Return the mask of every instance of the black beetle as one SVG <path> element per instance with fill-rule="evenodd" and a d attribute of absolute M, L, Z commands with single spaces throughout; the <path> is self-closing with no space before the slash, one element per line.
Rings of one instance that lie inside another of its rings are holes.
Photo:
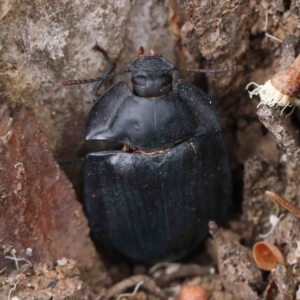
<path fill-rule="evenodd" d="M 110 249 L 114 249 L 134 261 L 150 263 L 177 260 L 191 252 L 207 236 L 209 219 L 219 222 L 224 220 L 231 202 L 231 177 L 225 143 L 221 132 L 219 117 L 213 100 L 199 88 L 183 80 L 179 80 L 172 86 L 172 72 L 179 69 L 166 59 L 160 56 L 141 56 L 127 69 L 111 75 L 94 79 L 63 82 L 64 85 L 79 84 L 100 81 L 124 72 L 132 72 L 133 93 L 124 82 L 120 82 L 98 97 L 87 118 L 85 134 L 86 140 L 105 140 L 125 144 L 123 151 L 105 151 L 88 154 L 84 160 L 84 205 L 93 237 L 96 243 Z M 206 72 L 206 70 L 189 70 L 197 72 Z"/>

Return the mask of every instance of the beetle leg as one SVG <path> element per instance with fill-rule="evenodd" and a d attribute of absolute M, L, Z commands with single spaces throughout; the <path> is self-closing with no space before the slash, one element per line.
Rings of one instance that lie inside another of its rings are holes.
<path fill-rule="evenodd" d="M 80 159 L 58 159 L 57 162 L 59 165 L 72 165 L 77 163 L 81 163 L 83 162 L 83 158 L 78 158 Z"/>
<path fill-rule="evenodd" d="M 100 46 L 99 46 L 97 42 L 96 42 L 92 49 L 95 51 L 101 52 L 108 64 L 106 66 L 103 72 L 103 76 L 101 77 L 105 77 L 114 71 L 116 67 L 116 63 L 112 61 L 108 55 L 108 53 Z M 96 102 L 96 101 L 100 95 L 98 92 L 104 82 L 104 80 L 102 80 L 98 82 L 97 83 L 93 89 L 92 92 L 93 97 L 93 101 Z"/>
<path fill-rule="evenodd" d="M 138 51 L 137 56 L 139 58 L 145 55 L 145 50 L 143 46 L 140 46 Z"/>
<path fill-rule="evenodd" d="M 151 49 L 151 55 L 154 56 L 159 57 L 163 57 L 161 53 L 160 53 L 155 50 Z"/>

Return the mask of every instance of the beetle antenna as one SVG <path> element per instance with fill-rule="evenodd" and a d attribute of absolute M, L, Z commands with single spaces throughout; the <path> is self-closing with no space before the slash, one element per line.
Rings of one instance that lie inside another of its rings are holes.
<path fill-rule="evenodd" d="M 216 73 L 221 72 L 234 71 L 238 71 L 243 70 L 243 66 L 239 65 L 233 65 L 235 66 L 230 66 L 218 69 L 191 69 L 181 68 L 175 67 L 175 70 L 180 70 L 193 72 L 202 73 Z"/>
<path fill-rule="evenodd" d="M 114 73 L 107 76 L 94 78 L 95 79 L 91 79 L 75 80 L 70 80 L 64 81 L 63 80 L 62 85 L 66 86 L 70 85 L 85 84 L 96 82 L 108 79 L 121 74 L 123 73 L 130 72 L 129 68 L 127 68 L 120 71 Z"/>

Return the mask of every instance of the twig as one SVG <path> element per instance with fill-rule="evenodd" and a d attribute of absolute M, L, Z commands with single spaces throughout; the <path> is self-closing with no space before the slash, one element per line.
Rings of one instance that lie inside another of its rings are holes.
<path fill-rule="evenodd" d="M 30 268 L 31 267 L 33 266 L 31 262 L 28 260 L 24 258 L 18 258 L 12 253 L 13 256 L 12 257 L 10 256 L 5 256 L 5 258 L 10 259 L 15 261 L 17 270 L 19 270 L 19 265 L 16 263 L 19 261 L 24 261 L 29 264 Z"/>
<path fill-rule="evenodd" d="M 169 287 L 162 289 L 165 291 L 169 293 L 172 293 L 174 295 L 180 294 L 179 293 L 182 288 L 182 286 L 181 285 L 177 285 L 175 286 Z"/>
<path fill-rule="evenodd" d="M 298 130 L 291 122 L 291 120 L 282 118 L 279 113 L 274 110 L 276 109 L 266 106 L 261 106 L 257 111 L 258 116 L 260 120 L 263 124 L 273 135 L 276 138 L 277 142 L 282 149 L 286 151 L 288 157 L 292 159 L 299 167 L 300 163 L 300 142 Z"/>
<path fill-rule="evenodd" d="M 300 209 L 282 197 L 275 193 L 270 191 L 266 191 L 266 195 L 268 195 L 271 199 L 275 201 L 291 213 L 298 218 L 300 218 Z"/>
<path fill-rule="evenodd" d="M 176 264 L 179 268 L 180 264 L 168 262 L 160 262 L 162 263 L 158 263 L 152 266 L 149 270 L 149 274 L 153 274 L 156 271 L 161 268 L 172 266 L 176 266 Z"/>
<path fill-rule="evenodd" d="M 272 225 L 271 226 L 270 230 L 266 233 L 262 234 L 259 234 L 259 238 L 264 239 L 271 235 L 275 229 L 280 220 L 283 218 L 284 214 L 282 214 L 278 217 L 275 215 L 271 214 L 269 218 L 269 222 L 268 222 L 263 226 L 270 225 Z M 275 203 L 278 207 L 279 206 L 277 202 Z"/>
<path fill-rule="evenodd" d="M 125 293 L 118 295 L 117 300 L 120 300 L 121 298 L 133 296 L 136 294 L 139 288 L 144 282 L 142 281 L 140 281 L 136 286 L 134 289 L 135 290 L 131 293 Z"/>
<path fill-rule="evenodd" d="M 11 251 L 15 251 L 16 250 L 12 248 L 14 247 L 10 245 L 9 247 L 8 245 L 8 247 L 4 249 L 3 253 L 4 255 L 11 252 Z"/>
<path fill-rule="evenodd" d="M 148 276 L 144 275 L 137 275 L 126 279 L 120 282 L 109 289 L 106 293 L 104 300 L 107 300 L 116 295 L 121 293 L 131 287 L 135 286 L 141 282 L 142 280 L 143 284 L 143 288 L 147 289 L 149 292 L 162 299 L 166 299 L 168 298 L 167 294 L 158 287 L 153 279 Z"/>
<path fill-rule="evenodd" d="M 94 299 L 95 300 L 99 300 L 103 299 L 104 296 L 106 292 L 105 288 L 104 288 L 99 292 L 101 293 L 98 293 Z"/>
<path fill-rule="evenodd" d="M 19 270 L 19 266 L 17 258 L 15 254 L 15 249 L 12 249 L 11 252 L 10 252 L 13 257 L 12 259 L 15 261 L 16 269 Z M 10 256 L 5 256 L 5 258 L 8 258 Z"/>
<path fill-rule="evenodd" d="M 274 36 L 269 34 L 270 33 L 265 33 L 265 37 L 266 36 L 278 42 L 282 43 L 283 41 L 279 39 Z"/>
<path fill-rule="evenodd" d="M 194 277 L 199 276 L 205 276 L 211 274 L 211 266 L 202 266 L 195 264 L 190 264 L 186 265 L 179 265 L 179 269 L 172 272 L 167 272 L 167 270 L 158 276 L 155 276 L 154 279 L 159 287 L 162 288 L 168 287 L 170 282 L 180 278 Z"/>
<path fill-rule="evenodd" d="M 17 284 L 18 286 L 18 282 L 17 280 L 13 288 L 11 288 L 9 292 L 8 297 L 8 298 L 6 299 L 11 300 L 11 295 L 14 290 L 16 290 Z"/>

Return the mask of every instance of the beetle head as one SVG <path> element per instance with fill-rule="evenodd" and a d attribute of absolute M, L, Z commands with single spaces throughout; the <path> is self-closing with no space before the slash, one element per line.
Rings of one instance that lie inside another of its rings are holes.
<path fill-rule="evenodd" d="M 140 56 L 144 54 L 144 48 L 140 46 L 139 58 L 135 60 L 133 64 L 128 68 L 122 70 L 105 76 L 92 79 L 72 80 L 63 81 L 61 85 L 70 85 L 85 84 L 102 81 L 116 76 L 123 73 L 130 72 L 132 73 L 132 81 L 134 92 L 141 97 L 158 97 L 166 94 L 172 90 L 172 73 L 176 70 L 180 70 L 201 73 L 211 73 L 242 70 L 243 66 L 231 66 L 219 69 L 188 69 L 176 67 L 166 59 L 161 56 L 158 52 L 151 50 L 152 56 Z"/>
<path fill-rule="evenodd" d="M 166 59 L 162 57 L 154 56 L 142 56 L 133 63 L 129 69 L 132 74 L 132 82 L 134 91 L 138 96 L 143 97 L 156 97 L 167 94 L 172 88 L 172 74 L 175 68 L 173 64 Z"/>

